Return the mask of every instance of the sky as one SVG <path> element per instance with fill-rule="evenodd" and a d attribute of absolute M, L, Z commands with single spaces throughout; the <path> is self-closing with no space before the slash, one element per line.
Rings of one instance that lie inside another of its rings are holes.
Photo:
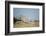
<path fill-rule="evenodd" d="M 37 8 L 38 9 L 32 8 L 13 8 L 13 16 L 15 17 L 16 16 L 20 16 L 21 15 L 26 16 L 31 20 L 39 20 L 39 9 Z"/>

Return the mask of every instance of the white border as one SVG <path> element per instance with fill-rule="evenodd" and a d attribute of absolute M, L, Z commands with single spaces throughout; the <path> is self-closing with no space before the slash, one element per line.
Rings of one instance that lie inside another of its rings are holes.
<path fill-rule="evenodd" d="M 23 31 L 35 31 L 42 30 L 42 6 L 38 6 L 32 5 L 22 5 L 14 4 L 10 4 L 10 32 L 14 32 Z M 40 22 L 39 25 L 41 26 L 37 27 L 33 27 L 29 28 L 31 27 L 25 28 L 13 28 L 13 8 L 39 8 L 40 9 L 39 12 L 39 18 Z"/>

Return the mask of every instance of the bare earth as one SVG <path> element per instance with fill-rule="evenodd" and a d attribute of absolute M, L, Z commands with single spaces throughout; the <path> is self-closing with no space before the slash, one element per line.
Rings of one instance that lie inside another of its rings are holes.
<path fill-rule="evenodd" d="M 14 28 L 20 28 L 31 27 L 39 27 L 39 22 L 38 21 L 36 22 L 28 22 L 18 21 L 14 24 Z"/>

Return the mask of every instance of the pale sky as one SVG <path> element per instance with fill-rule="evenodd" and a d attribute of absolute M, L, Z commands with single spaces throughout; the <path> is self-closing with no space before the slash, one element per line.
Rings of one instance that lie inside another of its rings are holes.
<path fill-rule="evenodd" d="M 21 15 L 26 16 L 31 20 L 39 20 L 39 9 L 37 8 L 38 9 L 32 8 L 13 8 L 13 16 L 17 16 Z"/>

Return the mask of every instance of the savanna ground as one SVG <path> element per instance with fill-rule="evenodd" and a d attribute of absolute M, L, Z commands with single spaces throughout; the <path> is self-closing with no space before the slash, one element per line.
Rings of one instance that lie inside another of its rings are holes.
<path fill-rule="evenodd" d="M 14 24 L 14 28 L 20 28 L 31 27 L 39 27 L 39 22 L 38 21 L 36 22 L 31 21 L 33 22 L 28 22 L 18 21 Z"/>

